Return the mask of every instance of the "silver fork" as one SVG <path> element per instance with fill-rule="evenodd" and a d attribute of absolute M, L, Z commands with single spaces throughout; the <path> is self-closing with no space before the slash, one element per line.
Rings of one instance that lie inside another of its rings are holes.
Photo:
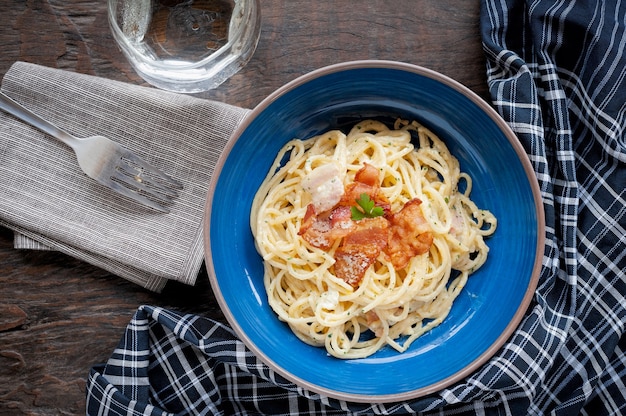
<path fill-rule="evenodd" d="M 0 92 L 0 108 L 8 113 L 50 135 L 64 143 L 74 150 L 80 168 L 91 178 L 121 194 L 158 211 L 166 213 L 170 210 L 165 206 L 178 196 L 177 190 L 183 189 L 182 183 L 149 164 L 130 151 L 113 141 L 103 136 L 93 136 L 85 138 L 77 138 L 55 126 Z"/>

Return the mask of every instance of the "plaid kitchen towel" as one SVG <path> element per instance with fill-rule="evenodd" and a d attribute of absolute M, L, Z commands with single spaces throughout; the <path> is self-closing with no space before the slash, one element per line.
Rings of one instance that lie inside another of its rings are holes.
<path fill-rule="evenodd" d="M 88 414 L 111 415 L 348 415 L 381 414 L 468 415 L 617 415 L 626 413 L 626 129 L 626 1 L 482 0 L 481 24 L 489 86 L 494 106 L 514 130 L 531 158 L 542 193 L 546 218 L 546 242 L 539 285 L 527 314 L 510 340 L 482 368 L 464 380 L 431 395 L 409 402 L 385 404 L 346 403 L 307 392 L 280 378 L 252 355 L 227 327 L 204 318 L 146 306 L 139 309 L 109 362 L 92 370 L 87 387 Z"/>

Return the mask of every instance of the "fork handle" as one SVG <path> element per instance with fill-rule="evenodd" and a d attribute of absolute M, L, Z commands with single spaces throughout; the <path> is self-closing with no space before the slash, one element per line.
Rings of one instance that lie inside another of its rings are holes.
<path fill-rule="evenodd" d="M 24 107 L 0 91 L 0 108 L 6 112 L 42 131 L 56 138 L 72 148 L 78 139 L 47 121 Z"/>

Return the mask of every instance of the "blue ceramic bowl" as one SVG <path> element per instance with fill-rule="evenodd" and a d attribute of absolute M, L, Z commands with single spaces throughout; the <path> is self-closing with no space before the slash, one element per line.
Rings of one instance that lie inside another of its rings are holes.
<path fill-rule="evenodd" d="M 249 114 L 233 135 L 219 162 L 212 179 L 205 213 L 205 245 L 207 266 L 213 290 L 228 321 L 247 346 L 273 370 L 304 388 L 330 397 L 357 402 L 387 402 L 415 398 L 435 391 L 465 377 L 484 363 L 503 345 L 522 319 L 536 287 L 543 252 L 544 218 L 537 181 L 525 152 L 513 133 L 489 105 L 462 85 L 438 73 L 413 65 L 384 61 L 357 61 L 327 67 L 300 77 L 273 93 Z M 417 340 L 402 355 L 387 347 L 367 359 L 341 360 L 329 356 L 324 349 L 310 346 L 297 339 L 285 323 L 280 322 L 268 304 L 264 288 L 262 260 L 255 249 L 249 225 L 251 201 L 280 148 L 291 138 L 307 138 L 331 129 L 349 127 L 363 118 L 394 119 L 398 117 L 417 120 L 442 138 L 474 181 L 472 196 L 478 206 L 492 211 L 498 219 L 498 230 L 487 242 L 491 251 L 486 264 L 472 276 L 443 323 Z"/>

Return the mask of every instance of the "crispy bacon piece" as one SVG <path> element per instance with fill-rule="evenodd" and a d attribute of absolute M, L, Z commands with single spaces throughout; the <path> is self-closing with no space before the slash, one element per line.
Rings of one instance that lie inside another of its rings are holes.
<path fill-rule="evenodd" d="M 331 224 L 331 233 L 335 239 L 343 237 L 351 232 L 356 226 L 355 222 L 351 218 L 352 215 L 350 207 L 344 206 L 338 206 L 333 209 L 330 216 Z"/>
<path fill-rule="evenodd" d="M 335 275 L 354 287 L 358 286 L 367 270 L 376 260 L 380 253 L 387 245 L 389 221 L 382 217 L 377 217 L 373 218 L 368 218 L 355 222 L 356 228 L 344 237 L 342 244 L 335 252 Z"/>
<path fill-rule="evenodd" d="M 298 234 L 304 238 L 311 245 L 326 250 L 330 248 L 337 239 L 345 236 L 354 228 L 355 224 L 351 217 L 350 207 L 355 205 L 361 194 L 365 193 L 373 200 L 384 209 L 386 213 L 390 212 L 390 205 L 384 196 L 379 192 L 380 188 L 378 176 L 380 171 L 372 165 L 366 163 L 355 175 L 355 182 L 348 184 L 338 204 L 328 212 L 316 213 L 315 203 L 309 204 Z"/>
<path fill-rule="evenodd" d="M 302 235 L 306 233 L 313 225 L 317 218 L 314 206 L 313 204 L 309 204 L 302 222 L 298 235 Z"/>
<path fill-rule="evenodd" d="M 375 196 L 377 192 L 376 188 L 369 185 L 358 182 L 354 182 L 346 185 L 344 194 L 340 200 L 338 204 L 345 206 L 353 206 L 357 203 L 355 201 L 360 198 L 361 194 L 365 193 L 374 201 L 376 201 Z"/>
<path fill-rule="evenodd" d="M 374 187 L 380 187 L 379 180 L 379 170 L 375 167 L 365 162 L 364 165 L 355 175 L 354 181 Z"/>
<path fill-rule="evenodd" d="M 401 210 L 390 217 L 389 237 L 386 252 L 396 270 L 406 267 L 412 257 L 428 252 L 433 242 L 433 234 L 420 208 L 421 200 L 416 198 L 407 202 Z"/>
<path fill-rule="evenodd" d="M 314 205 L 309 204 L 299 231 L 298 235 L 302 236 L 312 246 L 327 250 L 334 244 L 336 240 L 342 238 L 350 233 L 355 227 L 355 223 L 351 218 L 351 212 L 349 207 L 343 206 L 338 206 L 332 210 L 316 216 Z"/>
<path fill-rule="evenodd" d="M 308 206 L 298 234 L 313 246 L 328 251 L 339 239 L 343 239 L 335 254 L 335 275 L 354 287 L 358 286 L 367 270 L 383 251 L 396 270 L 406 267 L 412 257 L 428 252 L 433 241 L 433 233 L 422 213 L 419 199 L 414 199 L 406 203 L 400 211 L 394 214 L 391 211 L 389 201 L 381 194 L 378 176 L 378 169 L 366 163 L 356 174 L 354 182 L 346 186 L 345 192 L 340 201 L 333 209 L 317 214 L 313 203 Z M 351 209 L 364 192 L 378 205 L 384 208 L 385 216 L 366 218 L 356 221 L 352 220 Z"/>
<path fill-rule="evenodd" d="M 355 175 L 354 181 L 346 186 L 344 194 L 339 201 L 339 205 L 350 206 L 354 206 L 356 201 L 365 193 L 374 201 L 376 205 L 384 209 L 385 215 L 389 215 L 391 213 L 389 201 L 387 199 L 380 191 L 379 174 L 379 170 L 375 167 L 365 162 L 364 165 Z"/>

